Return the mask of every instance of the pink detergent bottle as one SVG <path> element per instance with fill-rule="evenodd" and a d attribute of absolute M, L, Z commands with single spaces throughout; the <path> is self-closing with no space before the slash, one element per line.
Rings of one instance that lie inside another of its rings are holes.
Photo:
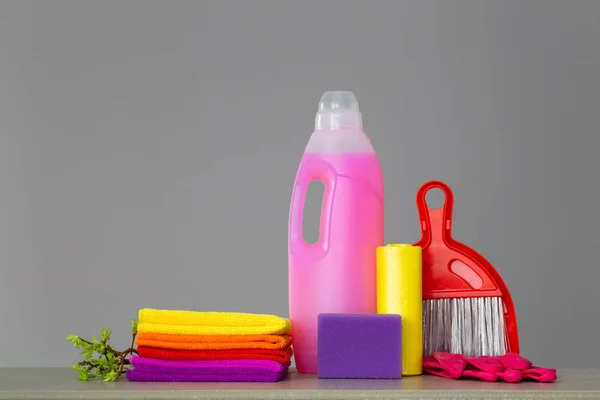
<path fill-rule="evenodd" d="M 317 373 L 317 316 L 321 313 L 376 313 L 376 247 L 384 245 L 384 193 L 382 172 L 375 152 L 368 137 L 362 129 L 362 119 L 356 98 L 352 92 L 337 91 L 323 93 L 315 120 L 315 129 L 310 138 L 298 169 L 291 200 L 288 238 L 289 278 L 289 307 L 294 354 L 297 370 L 301 373 Z M 305 241 L 302 233 L 304 204 L 308 185 L 313 180 L 320 180 L 325 185 L 320 218 L 319 240 L 311 245 Z"/>

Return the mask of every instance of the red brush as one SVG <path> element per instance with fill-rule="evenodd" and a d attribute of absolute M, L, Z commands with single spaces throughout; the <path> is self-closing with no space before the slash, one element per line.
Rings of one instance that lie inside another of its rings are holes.
<path fill-rule="evenodd" d="M 482 256 L 474 250 L 452 238 L 451 233 L 452 222 L 453 194 L 451 190 L 445 183 L 438 181 L 431 181 L 424 184 L 419 190 L 416 197 L 421 226 L 422 238 L 414 245 L 422 247 L 423 277 L 423 350 L 425 356 L 429 356 L 436 352 L 446 352 L 471 356 L 481 356 L 486 355 L 497 356 L 509 353 L 519 353 L 519 343 L 516 316 L 511 296 L 503 280 L 494 267 Z M 432 209 L 427 206 L 425 198 L 427 192 L 435 187 L 441 189 L 445 195 L 445 203 L 440 209 Z"/>

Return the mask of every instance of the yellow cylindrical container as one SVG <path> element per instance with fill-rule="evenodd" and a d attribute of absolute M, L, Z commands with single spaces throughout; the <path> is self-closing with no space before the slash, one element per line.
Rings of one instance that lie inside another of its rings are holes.
<path fill-rule="evenodd" d="M 402 321 L 402 375 L 408 376 L 422 374 L 423 344 L 422 333 L 423 329 L 422 304 L 422 247 L 406 244 L 389 244 L 385 246 L 379 246 L 376 251 L 377 265 L 377 312 L 381 314 L 400 314 Z"/>

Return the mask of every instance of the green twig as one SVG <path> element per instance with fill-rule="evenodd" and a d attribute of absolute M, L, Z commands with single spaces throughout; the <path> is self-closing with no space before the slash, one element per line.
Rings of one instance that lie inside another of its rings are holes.
<path fill-rule="evenodd" d="M 91 341 L 83 339 L 77 335 L 70 335 L 65 339 L 73 344 L 73 346 L 80 349 L 80 354 L 84 356 L 84 360 L 72 366 L 79 374 L 78 379 L 84 381 L 97 377 L 101 378 L 106 382 L 115 382 L 125 372 L 131 364 L 127 357 L 133 354 L 137 354 L 137 350 L 134 348 L 138 324 L 137 320 L 132 320 L 132 339 L 130 347 L 128 349 L 121 351 L 116 350 L 107 343 L 112 333 L 110 329 L 102 328 L 100 340 L 93 334 Z"/>

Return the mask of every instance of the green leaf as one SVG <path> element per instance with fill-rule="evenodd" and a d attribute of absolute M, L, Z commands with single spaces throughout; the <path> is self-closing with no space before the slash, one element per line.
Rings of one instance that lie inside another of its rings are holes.
<path fill-rule="evenodd" d="M 132 319 L 132 325 L 131 323 L 132 329 L 132 334 L 136 334 L 138 329 L 138 321 L 134 319 L 133 321 Z"/>
<path fill-rule="evenodd" d="M 117 380 L 118 378 L 118 372 L 113 370 L 109 372 L 105 375 L 104 382 L 113 382 Z"/>
<path fill-rule="evenodd" d="M 98 342 L 98 340 L 95 334 L 93 334 L 92 337 L 92 342 L 93 344 L 97 344 Z"/>
<path fill-rule="evenodd" d="M 75 335 L 71 334 L 73 335 L 68 335 L 66 338 L 66 340 L 72 343 L 75 347 L 79 347 L 81 343 L 81 339 L 79 336 Z"/>
<path fill-rule="evenodd" d="M 110 339 L 111 333 L 112 333 L 110 329 L 108 329 L 102 328 L 101 342 L 105 343 Z"/>
<path fill-rule="evenodd" d="M 81 370 L 77 371 L 79 372 L 78 380 L 86 381 L 89 380 L 90 376 L 89 376 L 88 372 Z"/>

